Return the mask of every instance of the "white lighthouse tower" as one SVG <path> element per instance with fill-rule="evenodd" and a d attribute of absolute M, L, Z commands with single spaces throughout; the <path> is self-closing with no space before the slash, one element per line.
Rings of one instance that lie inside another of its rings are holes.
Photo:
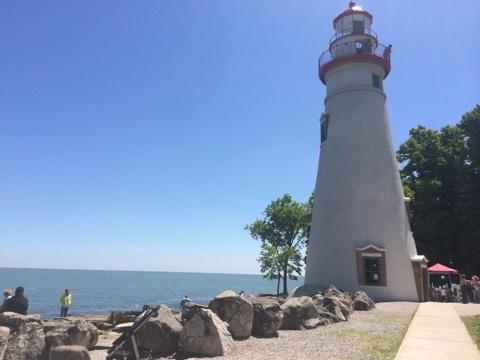
<path fill-rule="evenodd" d="M 374 17 L 351 0 L 348 8 L 334 19 L 333 24 L 335 31 L 328 48 L 319 58 L 319 78 L 326 86 L 325 110 L 321 117 L 321 146 L 307 259 L 305 285 L 295 293 L 302 294 L 333 285 L 345 291 L 365 290 L 374 300 L 395 300 L 424 301 L 428 288 L 425 256 L 418 256 L 409 223 L 408 199 L 404 198 L 403 190 L 390 133 L 383 82 L 390 72 L 391 47 L 380 44 L 377 34 L 370 28 Z"/>

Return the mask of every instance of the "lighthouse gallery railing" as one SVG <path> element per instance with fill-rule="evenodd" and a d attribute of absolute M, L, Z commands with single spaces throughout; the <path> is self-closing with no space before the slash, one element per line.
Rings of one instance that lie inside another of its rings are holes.
<path fill-rule="evenodd" d="M 337 59 L 349 56 L 362 55 L 370 55 L 379 58 L 384 61 L 386 61 L 390 66 L 390 61 L 391 47 L 386 46 L 370 39 L 364 39 L 362 40 L 354 40 L 336 44 L 321 54 L 319 60 L 319 67 L 322 67 Z"/>

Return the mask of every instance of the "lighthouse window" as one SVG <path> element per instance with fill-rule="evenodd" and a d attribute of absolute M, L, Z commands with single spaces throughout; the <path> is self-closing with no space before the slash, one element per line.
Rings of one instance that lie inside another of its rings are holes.
<path fill-rule="evenodd" d="M 322 113 L 322 117 L 320 121 L 321 123 L 321 143 L 324 143 L 327 139 L 328 128 L 329 120 L 329 115 L 328 113 L 324 113 L 323 115 Z"/>
<path fill-rule="evenodd" d="M 380 262 L 379 258 L 373 258 L 367 257 L 364 259 L 365 269 L 365 281 L 366 285 L 380 285 Z"/>
<path fill-rule="evenodd" d="M 354 20 L 353 23 L 353 34 L 363 34 L 364 32 L 364 22 L 363 20 L 361 21 Z"/>
<path fill-rule="evenodd" d="M 377 74 L 372 74 L 372 85 L 377 88 L 382 89 L 382 82 L 381 77 Z"/>

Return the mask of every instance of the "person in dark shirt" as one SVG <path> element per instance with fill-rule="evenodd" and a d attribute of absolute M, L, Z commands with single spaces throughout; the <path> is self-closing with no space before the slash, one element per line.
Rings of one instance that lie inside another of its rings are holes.
<path fill-rule="evenodd" d="M 21 287 L 17 287 L 16 291 L 14 296 L 8 299 L 3 308 L 3 312 L 13 312 L 24 315 L 27 315 L 28 305 L 28 300 L 24 295 L 24 288 L 20 286 Z"/>

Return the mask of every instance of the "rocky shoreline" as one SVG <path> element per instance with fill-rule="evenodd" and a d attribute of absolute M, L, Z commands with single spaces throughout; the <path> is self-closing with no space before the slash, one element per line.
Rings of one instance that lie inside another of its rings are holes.
<path fill-rule="evenodd" d="M 246 297 L 237 295 L 234 291 L 227 291 L 215 297 L 208 305 L 189 304 L 182 313 L 171 309 L 164 305 L 160 306 L 157 317 L 153 317 L 137 334 L 139 345 L 148 350 L 152 356 L 184 357 L 207 357 L 227 355 L 235 342 L 247 339 L 251 336 L 258 338 L 278 337 L 278 330 L 306 330 L 347 320 L 354 311 L 365 311 L 375 308 L 373 301 L 363 291 L 353 294 L 342 292 L 332 286 L 323 292 L 318 292 L 309 296 L 286 298 L 271 296 Z M 89 351 L 95 348 L 101 335 L 107 333 L 117 325 L 134 321 L 141 311 L 114 311 L 109 314 L 87 314 L 63 319 L 43 320 L 37 315 L 25 316 L 13 313 L 0 313 L 0 360 L 39 360 L 43 359 L 84 360 L 90 359 Z"/>

